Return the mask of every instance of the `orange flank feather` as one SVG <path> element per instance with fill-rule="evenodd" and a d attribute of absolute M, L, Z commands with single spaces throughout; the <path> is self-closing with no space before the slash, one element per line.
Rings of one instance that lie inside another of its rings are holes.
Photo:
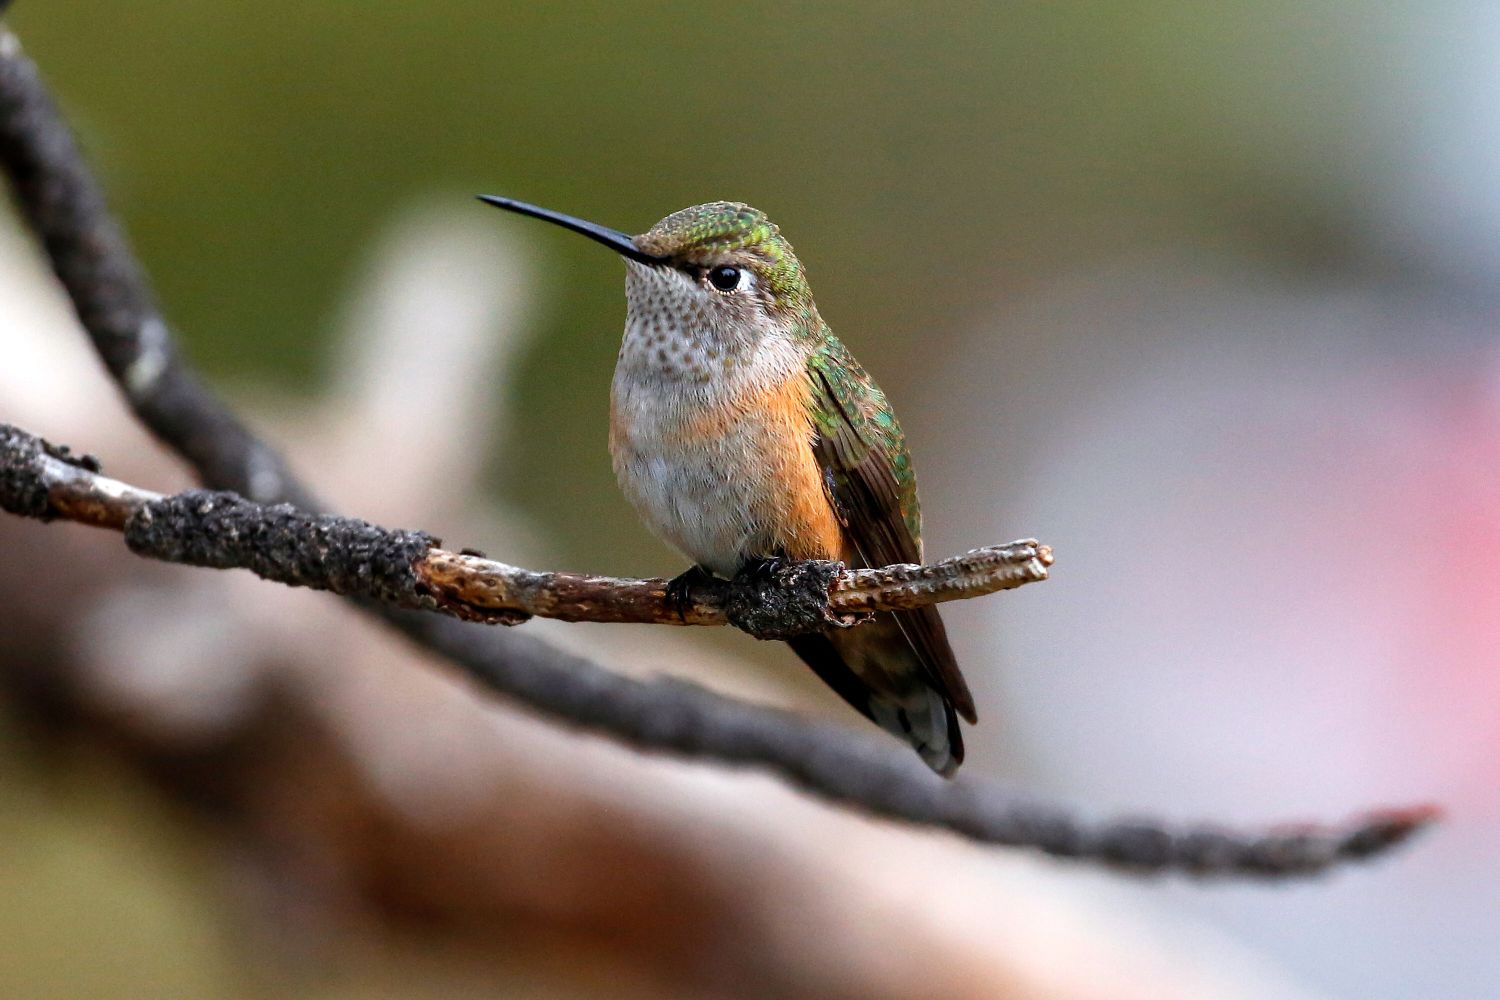
<path fill-rule="evenodd" d="M 787 557 L 794 559 L 843 559 L 846 554 L 843 528 L 826 490 L 823 474 L 811 445 L 811 433 L 807 417 L 812 385 L 803 372 L 797 372 L 779 385 L 768 388 L 755 407 L 774 428 L 774 436 L 787 442 L 772 455 L 768 476 L 779 488 L 765 491 L 753 516 L 769 526 L 769 534 L 779 542 Z"/>
<path fill-rule="evenodd" d="M 825 489 L 822 470 L 813 451 L 807 411 L 813 388 L 803 372 L 799 371 L 772 385 L 747 385 L 721 397 L 712 404 L 697 407 L 656 428 L 656 448 L 687 453 L 735 435 L 748 424 L 756 428 L 754 452 L 743 454 L 740 475 L 758 477 L 766 488 L 754 490 L 749 516 L 787 557 L 793 559 L 846 559 L 848 554 L 843 527 Z M 611 409 L 611 448 L 616 451 L 629 446 L 633 437 L 615 402 Z"/>

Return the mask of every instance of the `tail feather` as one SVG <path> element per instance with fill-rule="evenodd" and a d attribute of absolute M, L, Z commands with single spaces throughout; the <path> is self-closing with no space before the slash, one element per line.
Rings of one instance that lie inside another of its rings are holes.
<path fill-rule="evenodd" d="M 955 773 L 964 756 L 964 748 L 954 708 L 935 690 L 924 686 L 900 703 L 880 697 L 871 699 L 875 722 L 888 732 L 910 743 L 929 767 L 942 776 L 948 777 Z"/>
<path fill-rule="evenodd" d="M 911 745 L 932 769 L 945 777 L 953 774 L 964 759 L 964 748 L 955 706 L 930 681 L 920 659 L 894 617 L 880 614 L 874 621 L 848 629 L 835 629 L 788 640 L 794 651 L 843 699 L 886 731 Z"/>

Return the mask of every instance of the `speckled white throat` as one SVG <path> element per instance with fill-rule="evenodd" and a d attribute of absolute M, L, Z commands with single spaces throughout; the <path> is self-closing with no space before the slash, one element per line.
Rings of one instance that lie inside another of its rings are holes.
<path fill-rule="evenodd" d="M 675 269 L 627 262 L 627 321 L 612 385 L 611 453 L 620 488 L 651 530 L 694 562 L 728 578 L 749 559 L 774 553 L 773 525 L 757 522 L 757 512 L 770 508 L 767 491 L 785 487 L 770 476 L 780 454 L 793 445 L 772 422 L 752 418 L 763 403 L 765 386 L 782 384 L 805 366 L 806 353 L 758 309 L 748 309 Z"/>

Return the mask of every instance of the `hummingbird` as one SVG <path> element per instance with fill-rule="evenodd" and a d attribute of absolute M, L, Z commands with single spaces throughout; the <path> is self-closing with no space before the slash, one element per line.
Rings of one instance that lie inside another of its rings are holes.
<path fill-rule="evenodd" d="M 709 576 L 728 579 L 776 560 L 840 560 L 853 568 L 922 562 L 921 518 L 912 464 L 901 428 L 884 393 L 823 321 L 793 247 L 763 212 L 738 202 L 715 202 L 682 209 L 637 236 L 513 199 L 481 194 L 486 203 L 561 226 L 614 250 L 626 263 L 627 318 L 612 383 L 609 446 L 619 486 L 647 527 L 693 563 L 668 589 L 676 593 Z M 935 606 L 876 615 L 867 621 L 790 639 L 792 650 L 836 693 L 881 728 L 910 744 L 932 770 L 950 777 L 965 755 L 957 716 L 976 722 L 974 704 Z"/>

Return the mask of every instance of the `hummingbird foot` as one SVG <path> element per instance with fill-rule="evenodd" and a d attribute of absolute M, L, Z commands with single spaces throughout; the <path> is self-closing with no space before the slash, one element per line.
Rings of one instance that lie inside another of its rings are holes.
<path fill-rule="evenodd" d="M 665 589 L 665 603 L 676 612 L 680 620 L 686 621 L 686 613 L 693 603 L 691 591 L 696 586 L 701 586 L 712 582 L 714 577 L 708 570 L 699 565 L 693 565 L 685 571 L 667 582 Z"/>
<path fill-rule="evenodd" d="M 829 560 L 791 560 L 781 555 L 749 560 L 734 577 L 729 591 L 727 611 L 731 624 L 759 639 L 785 639 L 845 623 L 829 615 L 827 608 L 830 585 L 844 568 L 843 563 Z"/>
<path fill-rule="evenodd" d="M 780 554 L 748 560 L 739 572 L 736 578 L 747 583 L 764 585 L 778 583 L 781 573 L 790 560 Z"/>

